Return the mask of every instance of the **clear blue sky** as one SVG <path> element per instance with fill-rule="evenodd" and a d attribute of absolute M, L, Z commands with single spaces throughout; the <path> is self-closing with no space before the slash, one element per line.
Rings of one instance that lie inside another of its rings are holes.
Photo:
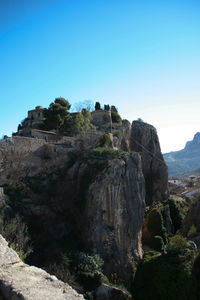
<path fill-rule="evenodd" d="M 157 128 L 163 152 L 182 149 L 186 141 L 191 139 L 196 132 L 200 130 L 200 0 L 165 0 L 161 1 L 107 0 L 27 0 L 0 0 L 0 136 L 5 134 L 9 135 L 17 130 L 17 126 L 26 116 L 28 111 L 38 105 L 46 107 L 57 97 L 61 96 L 67 98 L 71 104 L 87 99 L 113 104 L 118 108 L 121 116 L 131 121 L 140 117 Z"/>

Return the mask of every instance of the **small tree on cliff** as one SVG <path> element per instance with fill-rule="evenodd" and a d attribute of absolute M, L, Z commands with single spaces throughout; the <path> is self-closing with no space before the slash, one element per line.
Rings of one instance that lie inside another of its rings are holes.
<path fill-rule="evenodd" d="M 121 121 L 122 121 L 120 116 L 115 106 L 111 106 L 111 114 L 112 122 L 115 123 L 121 123 Z"/>
<path fill-rule="evenodd" d="M 85 132 L 90 129 L 94 129 L 95 127 L 91 122 L 91 114 L 89 110 L 84 109 L 80 112 L 76 113 L 76 114 L 72 122 L 72 127 L 71 131 L 72 135 L 74 133 L 76 134 L 81 132 Z"/>
<path fill-rule="evenodd" d="M 64 98 L 60 97 L 61 98 L 56 98 L 55 101 L 50 104 L 48 109 L 44 109 L 43 115 L 44 114 L 45 119 L 43 123 L 43 129 L 48 130 L 50 130 L 55 129 L 57 132 L 62 133 L 67 130 L 66 129 L 66 128 L 70 122 L 71 118 L 69 111 L 69 110 L 71 106 L 69 102 Z"/>

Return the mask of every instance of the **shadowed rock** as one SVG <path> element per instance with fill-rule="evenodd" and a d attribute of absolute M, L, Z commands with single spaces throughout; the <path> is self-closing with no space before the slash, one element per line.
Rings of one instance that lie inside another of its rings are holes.
<path fill-rule="evenodd" d="M 150 204 L 155 201 L 161 201 L 168 196 L 168 171 L 160 149 L 159 141 L 156 130 L 153 126 L 140 121 L 133 121 L 132 125 L 131 134 L 131 138 L 130 145 L 131 151 L 140 152 L 142 159 L 142 165 L 143 173 L 145 178 L 146 186 L 146 203 Z"/>

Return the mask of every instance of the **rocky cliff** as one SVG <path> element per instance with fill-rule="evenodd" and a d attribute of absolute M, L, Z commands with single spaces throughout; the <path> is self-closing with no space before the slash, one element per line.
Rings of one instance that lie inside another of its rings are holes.
<path fill-rule="evenodd" d="M 145 185 L 141 167 L 141 160 L 139 154 L 126 154 L 122 157 L 108 160 L 106 167 L 98 174 L 94 182 L 89 185 L 87 193 L 87 200 L 85 210 L 85 240 L 88 249 L 92 249 L 94 253 L 100 253 L 105 262 L 105 271 L 108 276 L 115 273 L 126 282 L 130 281 L 130 276 L 132 269 L 132 263 L 142 257 L 141 232 L 144 218 L 145 200 Z"/>
<path fill-rule="evenodd" d="M 168 170 L 160 150 L 160 146 L 158 136 L 155 128 L 150 125 L 140 121 L 133 121 L 131 131 L 130 147 L 131 151 L 134 151 L 140 153 L 142 158 L 142 165 L 143 173 L 145 178 L 146 186 L 146 201 L 148 205 L 155 201 L 157 202 L 167 198 L 168 194 Z"/>
<path fill-rule="evenodd" d="M 2 140 L 0 147 L 1 164 L 0 181 L 4 188 L 7 197 L 2 211 L 7 219 L 19 213 L 25 220 L 30 232 L 34 250 L 28 259 L 40 267 L 48 265 L 49 255 L 54 259 L 48 252 L 52 244 L 57 245 L 65 241 L 67 248 L 75 247 L 73 240 L 78 243 L 81 250 L 89 253 L 98 254 L 104 259 L 104 272 L 110 279 L 114 273 L 118 281 L 122 280 L 126 285 L 130 284 L 132 269 L 142 255 L 141 234 L 145 205 L 145 187 L 140 155 L 136 153 L 132 154 L 118 150 L 106 149 L 101 152 L 90 150 L 81 151 L 74 147 L 69 147 L 64 143 L 57 144 L 47 143 L 43 140 L 23 137 L 14 137 L 10 140 Z"/>
<path fill-rule="evenodd" d="M 78 290 L 85 292 L 96 289 L 102 282 L 103 274 L 113 283 L 122 283 L 129 288 L 138 263 L 142 256 L 142 228 L 144 221 L 145 199 L 146 192 L 146 201 L 149 205 L 154 201 L 161 201 L 167 196 L 167 169 L 161 154 L 156 130 L 151 126 L 142 122 L 134 121 L 131 128 L 129 121 L 124 121 L 113 128 L 112 134 L 99 131 L 64 139 L 57 142 L 47 142 L 43 139 L 23 137 L 14 137 L 5 139 L 0 142 L 0 186 L 3 186 L 6 197 L 2 193 L 1 202 L 1 215 L 3 219 L 2 232 L 10 238 L 17 247 L 21 246 L 29 263 L 50 270 L 61 279 L 67 281 L 72 279 L 72 284 L 77 287 L 78 280 Z M 102 270 L 95 265 L 95 259 L 99 256 L 103 261 Z M 31 242 L 32 252 L 27 246 L 27 240 Z M 10 232 L 15 228 L 16 232 Z"/>

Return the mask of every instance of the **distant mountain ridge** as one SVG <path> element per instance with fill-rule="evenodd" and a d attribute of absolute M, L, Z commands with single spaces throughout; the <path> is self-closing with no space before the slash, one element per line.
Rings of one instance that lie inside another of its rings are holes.
<path fill-rule="evenodd" d="M 200 146 L 200 132 L 197 132 L 194 136 L 193 140 L 192 141 L 188 141 L 186 144 L 184 149 L 191 149 L 191 147 L 194 148 L 192 147 Z"/>
<path fill-rule="evenodd" d="M 182 177 L 189 175 L 193 173 L 198 174 L 200 174 L 200 132 L 197 132 L 194 136 L 193 140 L 186 143 L 185 148 L 179 151 L 171 152 L 164 154 L 163 156 L 167 165 L 168 165 L 168 172 L 169 176 L 173 176 Z"/>

